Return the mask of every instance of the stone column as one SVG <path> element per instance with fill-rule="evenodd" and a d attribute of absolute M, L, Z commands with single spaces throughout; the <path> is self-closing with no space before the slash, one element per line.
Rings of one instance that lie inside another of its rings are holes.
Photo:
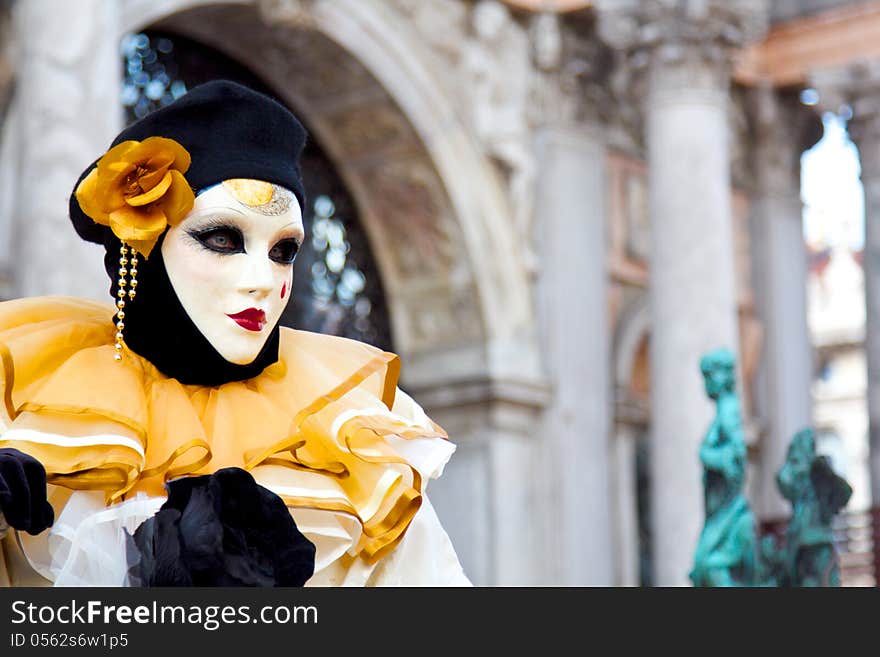
<path fill-rule="evenodd" d="M 658 585 L 686 585 L 704 515 L 698 448 L 714 411 L 705 394 L 699 370 L 699 357 L 712 348 L 727 347 L 736 352 L 738 345 L 727 117 L 730 81 L 729 49 L 761 33 L 766 12 L 761 2 L 708 0 L 688 3 L 645 3 L 626 0 L 599 2 L 600 28 L 612 45 L 626 49 L 647 62 L 648 93 L 643 107 L 649 172 L 649 201 L 652 235 L 651 266 L 651 466 L 655 580 Z"/>
<path fill-rule="evenodd" d="M 598 126 L 562 124 L 541 128 L 536 138 L 540 176 L 536 204 L 539 220 L 538 241 L 540 265 L 537 290 L 543 349 L 553 394 L 545 413 L 541 431 L 553 501 L 547 511 L 553 517 L 548 553 L 555 562 L 559 582 L 565 585 L 612 585 L 614 576 L 613 527 L 610 504 L 609 417 L 611 410 L 606 259 L 606 152 L 602 130 Z"/>
<path fill-rule="evenodd" d="M 15 95 L 12 109 L 19 121 L 17 164 L 19 173 L 14 205 L 15 243 L 15 292 L 22 297 L 56 292 L 108 300 L 109 280 L 103 270 L 103 248 L 80 241 L 68 219 L 68 197 L 82 170 L 105 151 L 122 126 L 122 109 L 119 99 L 122 72 L 118 45 L 117 4 L 114 0 L 84 0 L 80 2 L 57 2 L 53 0 L 33 0 L 15 3 L 15 32 L 21 36 L 17 61 Z"/>
<path fill-rule="evenodd" d="M 534 64 L 537 70 L 534 144 L 536 179 L 534 240 L 539 266 L 535 282 L 535 299 L 544 369 L 553 394 L 543 414 L 540 427 L 546 522 L 541 551 L 545 558 L 550 582 L 565 585 L 614 585 L 615 539 L 611 497 L 610 423 L 612 410 L 607 270 L 606 149 L 607 116 L 611 103 L 598 100 L 607 85 L 593 63 L 605 60 L 592 28 L 547 12 L 534 16 L 530 28 Z"/>
<path fill-rule="evenodd" d="M 874 505 L 880 500 L 880 60 L 833 70 L 817 72 L 812 81 L 820 95 L 820 109 L 839 111 L 843 104 L 848 104 L 853 112 L 848 125 L 848 131 L 859 152 L 861 169 L 861 179 L 864 191 L 865 239 L 863 263 L 864 268 L 866 317 L 865 346 L 867 365 L 867 397 L 869 418 L 871 495 Z"/>
<path fill-rule="evenodd" d="M 613 497 L 614 573 L 614 586 L 638 586 L 640 582 L 638 508 L 638 488 L 636 464 L 636 455 L 638 435 L 637 428 L 631 424 L 619 422 L 614 433 L 611 446 L 611 486 Z"/>
<path fill-rule="evenodd" d="M 800 155 L 821 136 L 821 125 L 814 113 L 800 103 L 796 94 L 782 94 L 765 85 L 752 90 L 750 98 L 750 120 L 753 130 L 752 162 L 754 179 L 750 223 L 755 293 L 759 315 L 765 328 L 760 369 L 761 393 L 756 396 L 756 409 L 766 428 L 760 447 L 756 513 L 765 520 L 788 517 L 791 505 L 780 495 L 775 482 L 776 473 L 785 461 L 788 444 L 795 433 L 811 424 L 812 352 L 806 317 L 807 254 L 803 237 L 800 192 Z"/>
<path fill-rule="evenodd" d="M 547 573 L 547 556 L 541 542 L 551 532 L 562 533 L 565 529 L 552 525 L 539 477 L 542 442 L 538 422 L 549 395 L 544 385 L 517 381 L 459 380 L 437 381 L 428 386 L 405 384 L 433 420 L 445 428 L 458 447 L 452 461 L 438 480 L 430 482 L 428 494 L 458 554 L 466 573 L 477 586 L 526 586 L 560 584 Z M 419 365 L 412 358 L 407 365 Z"/>
<path fill-rule="evenodd" d="M 14 198 L 15 181 L 17 172 L 16 147 L 16 137 L 18 133 L 14 114 L 8 111 L 14 85 L 13 43 L 15 39 L 11 14 L 11 3 L 0 3 L 0 301 L 8 298 L 12 295 L 13 217 L 12 202 Z"/>

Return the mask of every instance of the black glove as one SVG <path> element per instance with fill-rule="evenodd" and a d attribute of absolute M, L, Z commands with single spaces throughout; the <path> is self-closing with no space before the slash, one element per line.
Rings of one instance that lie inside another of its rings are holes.
<path fill-rule="evenodd" d="M 46 473 L 42 464 L 34 458 L 18 450 L 10 448 L 1 448 L 0 453 L 0 508 L 8 525 L 18 530 L 25 531 L 32 535 L 38 534 L 54 523 L 54 510 L 47 500 L 47 488 Z"/>
<path fill-rule="evenodd" d="M 300 533 L 283 500 L 273 492 L 257 484 L 249 473 L 239 468 L 224 468 L 211 475 L 177 479 L 166 484 L 168 498 L 157 514 L 142 523 L 128 542 L 129 584 L 137 586 L 302 586 L 314 573 L 315 546 Z"/>

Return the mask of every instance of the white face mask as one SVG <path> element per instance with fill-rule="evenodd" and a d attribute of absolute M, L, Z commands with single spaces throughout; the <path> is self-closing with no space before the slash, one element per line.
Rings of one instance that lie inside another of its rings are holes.
<path fill-rule="evenodd" d="M 197 196 L 192 210 L 179 224 L 169 229 L 161 250 L 170 281 L 183 307 L 194 324 L 221 356 L 231 363 L 245 365 L 255 361 L 291 297 L 293 257 L 305 237 L 301 211 L 295 196 L 286 189 L 258 181 L 232 180 L 212 187 Z"/>

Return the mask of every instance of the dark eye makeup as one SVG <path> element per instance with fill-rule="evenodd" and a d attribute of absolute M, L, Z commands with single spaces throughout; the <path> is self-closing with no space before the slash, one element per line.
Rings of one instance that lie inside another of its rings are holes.
<path fill-rule="evenodd" d="M 292 263 L 299 249 L 299 244 L 295 239 L 291 238 L 279 240 L 270 250 L 269 258 L 274 261 L 281 264 L 288 264 Z"/>
<path fill-rule="evenodd" d="M 198 229 L 188 231 L 189 235 L 196 240 L 203 246 L 209 250 L 219 253 L 225 254 L 244 253 L 244 239 L 239 229 L 233 226 L 225 225 L 211 225 Z"/>
<path fill-rule="evenodd" d="M 241 230 L 236 226 L 224 223 L 213 223 L 187 231 L 190 236 L 202 246 L 211 251 L 222 254 L 228 254 L 245 253 L 245 242 Z M 269 252 L 269 258 L 278 264 L 291 264 L 299 249 L 299 242 L 293 238 L 285 238 L 276 242 Z"/>

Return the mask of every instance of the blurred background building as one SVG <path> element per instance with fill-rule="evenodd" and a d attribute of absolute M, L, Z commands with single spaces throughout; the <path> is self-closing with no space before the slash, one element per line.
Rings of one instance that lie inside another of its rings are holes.
<path fill-rule="evenodd" d="M 301 118 L 313 135 L 303 161 L 310 198 L 306 216 L 310 245 L 298 256 L 289 325 L 362 339 L 402 355 L 403 384 L 460 447 L 430 495 L 470 577 L 478 584 L 685 585 L 704 514 L 698 447 L 714 411 L 701 386 L 699 355 L 722 345 L 737 352 L 750 452 L 749 496 L 758 517 L 770 523 L 789 513 L 773 482 L 794 432 L 813 423 L 823 449 L 854 487 L 851 510 L 867 512 L 880 496 L 880 84 L 880 1 L 775 0 L 1 0 L 0 13 L 0 298 L 56 293 L 108 299 L 100 248 L 79 241 L 67 220 L 67 199 L 80 173 L 126 124 L 212 78 L 237 79 L 277 97 Z"/>

